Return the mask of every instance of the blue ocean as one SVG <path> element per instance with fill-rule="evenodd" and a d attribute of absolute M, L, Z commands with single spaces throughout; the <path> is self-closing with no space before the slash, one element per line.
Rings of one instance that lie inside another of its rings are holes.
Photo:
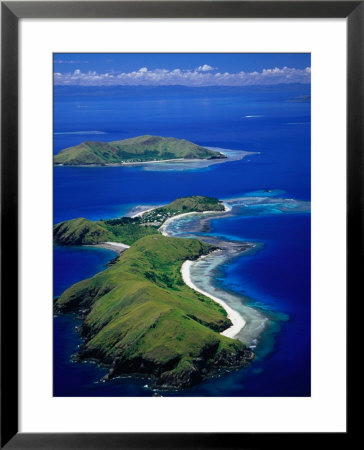
<path fill-rule="evenodd" d="M 207 235 L 234 241 L 247 241 L 259 244 L 256 251 L 240 255 L 220 265 L 214 279 L 219 288 L 236 294 L 246 303 L 269 317 L 269 326 L 262 334 L 255 349 L 257 357 L 247 368 L 202 383 L 192 388 L 177 392 L 159 392 L 149 389 L 147 381 L 130 377 L 106 382 L 99 381 L 107 371 L 95 364 L 72 362 L 71 357 L 81 342 L 77 332 L 79 320 L 72 314 L 54 317 L 54 396 L 310 396 L 310 237 L 310 147 L 311 123 L 310 85 L 289 85 L 234 87 L 90 87 L 54 86 L 54 153 L 84 141 L 113 141 L 146 134 L 184 138 L 201 145 L 225 150 L 235 155 L 242 151 L 251 152 L 247 156 L 208 166 L 167 164 L 115 167 L 54 167 L 54 223 L 81 216 L 92 220 L 123 216 L 137 206 L 162 205 L 182 196 L 195 195 L 213 196 L 229 202 L 233 207 L 232 214 L 210 221 Z M 110 250 L 86 247 L 54 247 L 54 297 L 60 295 L 67 287 L 106 268 L 109 261 L 117 255 Z"/>

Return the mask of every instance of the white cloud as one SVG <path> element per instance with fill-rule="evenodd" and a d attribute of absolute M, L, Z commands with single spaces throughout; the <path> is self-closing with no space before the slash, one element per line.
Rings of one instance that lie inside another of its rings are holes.
<path fill-rule="evenodd" d="M 58 72 L 54 73 L 54 85 L 69 85 L 92 86 L 143 85 L 160 86 L 164 85 L 203 86 L 235 86 L 258 85 L 286 84 L 299 83 L 309 84 L 311 80 L 311 68 L 300 69 L 284 67 L 282 68 L 270 68 L 264 69 L 260 72 L 239 72 L 235 73 L 225 72 L 218 72 L 214 73 L 209 69 L 200 69 L 203 67 L 212 67 L 205 65 L 193 70 L 184 70 L 177 68 L 172 70 L 162 69 L 157 69 L 149 70 L 145 67 L 141 67 L 138 71 L 115 73 L 115 72 L 98 73 L 94 71 L 82 72 L 79 68 L 69 73 L 62 73 Z"/>
<path fill-rule="evenodd" d="M 209 65 L 205 64 L 201 66 L 199 66 L 196 70 L 196 71 L 200 71 L 205 72 L 215 70 L 215 68 Z"/>

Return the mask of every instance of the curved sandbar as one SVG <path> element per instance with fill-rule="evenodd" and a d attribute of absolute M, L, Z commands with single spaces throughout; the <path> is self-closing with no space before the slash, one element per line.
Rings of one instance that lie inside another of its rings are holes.
<path fill-rule="evenodd" d="M 214 301 L 221 305 L 227 312 L 227 317 L 229 318 L 233 325 L 219 334 L 221 334 L 227 337 L 233 338 L 239 333 L 246 323 L 242 316 L 238 312 L 234 310 L 229 306 L 222 300 L 200 289 L 192 282 L 190 274 L 190 269 L 194 261 L 186 260 L 183 264 L 181 268 L 181 272 L 183 280 L 190 288 L 210 298 Z M 198 258 L 200 259 L 204 257 Z"/>
<path fill-rule="evenodd" d="M 222 306 L 226 311 L 229 318 L 233 325 L 219 334 L 232 338 L 238 334 L 245 325 L 246 323 L 242 316 L 236 311 L 226 304 L 223 300 L 200 289 L 191 281 L 190 270 L 193 261 L 188 260 L 183 263 L 181 268 L 181 272 L 183 280 L 190 288 L 210 298 Z M 165 230 L 171 222 L 172 222 L 188 215 L 197 214 L 202 214 L 201 212 L 191 212 L 187 213 L 181 214 L 168 218 L 158 230 L 165 236 L 171 235 Z M 225 212 L 229 212 L 232 208 L 224 202 Z M 217 212 L 215 211 L 204 211 L 203 214 L 214 214 Z M 198 259 L 204 258 L 202 257 Z"/>

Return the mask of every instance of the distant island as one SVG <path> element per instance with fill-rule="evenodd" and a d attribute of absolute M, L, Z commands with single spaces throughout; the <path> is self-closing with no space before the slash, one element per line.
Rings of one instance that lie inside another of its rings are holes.
<path fill-rule="evenodd" d="M 116 259 L 110 267 L 90 278 L 75 284 L 62 293 L 55 301 L 55 313 L 75 312 L 84 318 L 80 331 L 84 341 L 74 359 L 81 361 L 93 360 L 109 368 L 106 379 L 129 374 L 150 378 L 153 386 L 178 389 L 194 385 L 206 378 L 245 366 L 254 358 L 254 353 L 241 342 L 222 334 L 233 325 L 224 307 L 207 296 L 187 286 L 181 272 L 183 264 L 215 251 L 217 247 L 199 240 L 169 237 L 161 233 L 166 223 L 179 215 L 205 211 L 220 212 L 225 210 L 223 203 L 212 197 L 193 196 L 178 199 L 165 206 L 143 212 L 135 217 L 124 217 L 119 219 L 92 221 L 80 218 L 62 222 L 54 226 L 54 242 L 61 245 L 100 244 L 105 243 L 125 245 L 126 250 Z"/>
<path fill-rule="evenodd" d="M 195 144 L 187 140 L 168 137 L 145 135 L 123 140 L 108 142 L 87 141 L 75 146 L 64 149 L 54 156 L 54 164 L 67 166 L 74 165 L 90 166 L 99 165 L 104 166 L 108 165 L 135 164 L 145 162 L 153 162 L 175 160 L 190 160 L 203 159 L 207 160 L 216 159 L 225 159 L 226 157 L 223 153 L 217 152 Z"/>

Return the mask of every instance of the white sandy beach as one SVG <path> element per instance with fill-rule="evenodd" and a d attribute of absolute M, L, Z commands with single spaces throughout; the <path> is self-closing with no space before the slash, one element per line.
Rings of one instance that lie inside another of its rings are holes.
<path fill-rule="evenodd" d="M 170 162 L 181 162 L 190 161 L 183 158 L 173 158 L 175 159 L 156 160 L 145 161 L 129 162 L 123 162 L 118 165 L 137 165 L 152 164 Z M 203 159 L 201 160 L 197 160 L 200 161 L 204 161 Z M 195 160 L 190 160 L 193 161 Z"/>
<path fill-rule="evenodd" d="M 130 247 L 131 246 L 122 243 L 112 242 L 104 242 L 104 244 L 107 244 L 111 246 L 114 246 L 121 249 L 126 249 Z"/>
<path fill-rule="evenodd" d="M 101 242 L 103 243 L 95 244 L 93 245 L 96 247 L 106 248 L 114 251 L 119 254 L 121 253 L 125 250 L 129 248 L 131 246 L 122 243 L 112 242 Z"/>
<path fill-rule="evenodd" d="M 190 269 L 194 261 L 186 260 L 183 264 L 181 268 L 181 272 L 183 280 L 189 287 L 202 294 L 210 298 L 214 301 L 221 305 L 227 312 L 227 317 L 232 321 L 232 326 L 219 334 L 232 338 L 238 334 L 245 325 L 245 321 L 241 315 L 230 307 L 222 300 L 202 290 L 195 286 L 191 279 L 190 273 Z"/>
<path fill-rule="evenodd" d="M 162 224 L 158 230 L 165 236 L 170 236 L 170 235 L 166 230 L 166 229 L 170 223 L 183 217 L 194 214 L 212 214 L 216 213 L 219 214 L 225 212 L 229 212 L 232 208 L 224 202 L 223 205 L 225 209 L 225 211 L 213 211 L 193 212 L 185 213 L 174 216 L 169 218 Z"/>
<path fill-rule="evenodd" d="M 232 210 L 232 207 L 228 204 L 225 202 L 223 202 L 224 208 L 225 208 L 225 212 L 228 212 Z"/>
<path fill-rule="evenodd" d="M 134 218 L 139 217 L 146 213 L 154 210 L 155 209 L 159 208 L 161 206 L 155 206 L 155 207 L 145 210 L 139 212 L 131 216 L 131 218 Z"/>
<path fill-rule="evenodd" d="M 163 236 L 170 236 L 166 231 L 166 229 L 171 222 L 176 220 L 182 217 L 193 214 L 199 214 L 195 212 L 188 212 L 190 213 L 185 213 L 174 216 L 169 218 L 162 224 L 158 230 L 162 233 Z"/>

